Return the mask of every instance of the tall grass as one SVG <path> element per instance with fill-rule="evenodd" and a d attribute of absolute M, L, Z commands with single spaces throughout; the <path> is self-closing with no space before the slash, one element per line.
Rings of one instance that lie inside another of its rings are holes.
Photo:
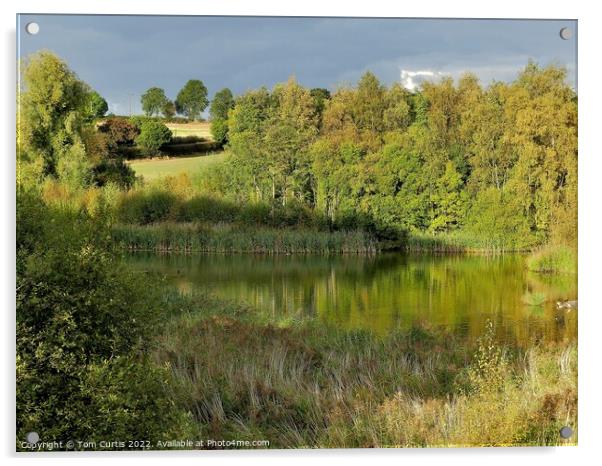
<path fill-rule="evenodd" d="M 271 322 L 253 317 L 250 309 L 234 310 L 231 305 L 221 312 L 219 302 L 198 302 L 200 314 L 186 313 L 173 320 L 161 337 L 153 357 L 157 363 L 169 367 L 188 395 L 187 403 L 201 431 L 206 435 L 228 439 L 269 439 L 271 447 L 386 447 L 520 445 L 563 444 L 557 432 L 564 425 L 576 426 L 576 345 L 534 347 L 526 352 L 512 354 L 493 340 L 491 329 L 484 329 L 484 337 L 475 347 L 467 348 L 452 335 L 422 328 L 392 334 L 382 339 L 363 331 L 345 332 L 318 325 L 313 320 L 291 323 Z"/>
<path fill-rule="evenodd" d="M 183 223 L 163 222 L 158 224 L 144 225 L 120 224 L 112 228 L 113 240 L 124 249 L 165 252 L 255 253 L 270 254 L 299 254 L 316 253 L 320 254 L 361 253 L 374 253 L 378 251 L 378 243 L 373 237 L 363 231 L 340 231 L 332 232 L 304 229 L 280 229 L 256 227 L 241 227 L 229 224 L 216 224 L 212 225 L 193 223 Z"/>
<path fill-rule="evenodd" d="M 524 251 L 525 249 L 517 246 L 511 242 L 501 242 L 497 240 L 483 237 L 479 237 L 466 231 L 457 232 L 442 234 L 433 234 L 425 232 L 413 232 L 408 235 L 404 247 L 408 252 L 433 252 L 450 253 L 473 252 L 483 252 L 495 254 L 505 252 L 513 252 Z"/>
<path fill-rule="evenodd" d="M 577 249 L 564 245 L 559 246 L 547 246 L 537 251 L 528 258 L 527 263 L 528 268 L 533 271 L 545 273 L 564 273 L 577 274 Z"/>

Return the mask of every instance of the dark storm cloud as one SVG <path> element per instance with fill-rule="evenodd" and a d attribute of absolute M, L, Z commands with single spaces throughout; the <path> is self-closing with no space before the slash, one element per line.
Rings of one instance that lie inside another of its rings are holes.
<path fill-rule="evenodd" d="M 112 111 L 127 112 L 129 99 L 133 95 L 134 111 L 139 111 L 139 95 L 150 86 L 163 87 L 172 99 L 189 78 L 199 78 L 205 82 L 211 95 L 222 87 L 229 87 L 236 93 L 264 85 L 270 87 L 294 74 L 305 86 L 335 88 L 340 84 L 356 82 L 364 71 L 371 70 L 385 83 L 401 80 L 401 70 L 425 71 L 457 77 L 464 71 L 474 71 L 486 85 L 492 80 L 512 80 L 530 58 L 544 65 L 553 62 L 568 67 L 570 82 L 575 83 L 575 40 L 563 41 L 559 36 L 560 27 L 576 25 L 570 21 L 364 19 L 330 18 L 304 18 L 100 16 L 23 15 L 20 19 L 20 53 L 22 57 L 40 49 L 50 49 L 66 60 L 79 76 L 109 100 Z M 40 23 L 40 32 L 35 37 L 22 33 L 25 24 L 32 21 Z"/>

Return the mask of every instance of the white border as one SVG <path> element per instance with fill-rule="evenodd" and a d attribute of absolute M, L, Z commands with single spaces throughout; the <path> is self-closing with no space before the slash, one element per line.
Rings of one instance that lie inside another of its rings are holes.
<path fill-rule="evenodd" d="M 4 382 L 0 384 L 3 405 L 0 432 L 3 456 L 8 457 L 9 465 L 20 460 L 14 452 L 14 237 L 15 65 L 15 13 L 189 14 L 232 15 L 444 17 L 509 18 L 555 18 L 579 20 L 579 231 L 580 248 L 579 281 L 580 318 L 579 323 L 579 447 L 546 448 L 384 450 L 256 451 L 214 452 L 161 452 L 146 454 L 131 453 L 45 454 L 41 456 L 20 456 L 21 463 L 41 460 L 51 465 L 85 461 L 91 464 L 103 464 L 107 461 L 128 463 L 163 464 L 167 461 L 224 463 L 269 464 L 295 464 L 344 462 L 351 465 L 372 462 L 387 464 L 415 463 L 422 464 L 496 464 L 544 462 L 548 465 L 586 462 L 594 458 L 600 439 L 601 400 L 600 349 L 602 325 L 598 273 L 602 260 L 600 253 L 602 181 L 602 127 L 600 89 L 600 52 L 602 21 L 592 1 L 542 1 L 508 0 L 493 2 L 463 0 L 410 2 L 337 0 L 329 1 L 304 0 L 291 3 L 275 0 L 238 0 L 220 1 L 152 0 L 87 1 L 55 0 L 51 3 L 40 0 L 4 1 L 0 3 L 3 60 L 0 73 L 3 108 L 0 114 L 0 128 L 4 151 L 2 155 L 2 251 L 2 295 L 4 299 L 2 352 Z"/>

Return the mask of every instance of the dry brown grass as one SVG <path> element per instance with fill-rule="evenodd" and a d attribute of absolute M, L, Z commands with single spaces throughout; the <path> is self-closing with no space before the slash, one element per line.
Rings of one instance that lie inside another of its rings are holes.
<path fill-rule="evenodd" d="M 485 338 L 477 349 L 468 350 L 451 336 L 416 329 L 404 334 L 393 334 L 383 339 L 364 333 L 346 333 L 306 323 L 282 324 L 252 317 L 252 310 L 229 311 L 220 317 L 212 304 L 204 303 L 205 317 L 188 316 L 176 321 L 161 338 L 155 357 L 158 364 L 169 366 L 188 394 L 189 407 L 204 434 L 236 439 L 259 438 L 269 439 L 272 447 L 296 448 L 305 446 L 326 448 L 376 447 L 555 445 L 568 443 L 559 437 L 559 428 L 564 425 L 576 426 L 576 347 L 572 345 L 533 348 L 525 353 L 511 356 Z M 576 443 L 576 434 L 569 443 Z"/>

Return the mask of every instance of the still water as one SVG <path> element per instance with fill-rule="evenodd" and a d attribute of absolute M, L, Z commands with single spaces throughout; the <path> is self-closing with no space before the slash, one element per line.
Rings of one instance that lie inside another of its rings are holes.
<path fill-rule="evenodd" d="M 556 310 L 556 300 L 577 299 L 576 277 L 568 275 L 544 275 L 526 271 L 524 255 L 489 256 L 467 255 L 408 255 L 395 253 L 372 256 L 335 256 L 177 255 L 136 254 L 125 257 L 136 268 L 162 273 L 182 291 L 207 290 L 219 297 L 246 304 L 272 315 L 277 319 L 315 317 L 326 324 L 348 329 L 366 329 L 382 335 L 396 328 L 407 329 L 417 325 L 442 327 L 471 340 L 481 335 L 489 318 L 494 322 L 500 340 L 512 346 L 528 346 L 538 341 L 575 340 L 577 329 L 577 311 Z"/>

